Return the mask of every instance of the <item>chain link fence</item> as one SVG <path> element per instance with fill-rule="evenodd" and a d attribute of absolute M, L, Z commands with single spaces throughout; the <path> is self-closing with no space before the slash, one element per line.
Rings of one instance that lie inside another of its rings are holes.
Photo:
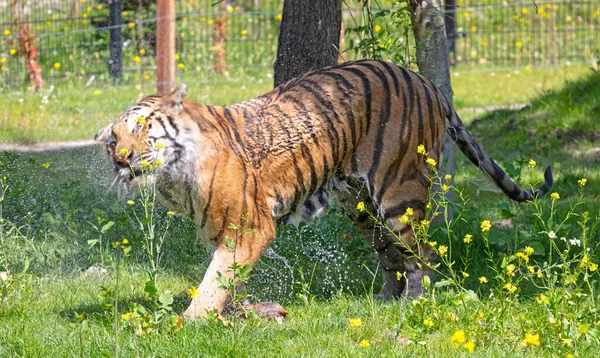
<path fill-rule="evenodd" d="M 0 82 L 3 88 L 66 80 L 74 84 L 94 81 L 107 81 L 111 79 L 110 29 L 121 28 L 120 44 L 122 51 L 119 81 L 128 83 L 154 80 L 155 55 L 156 0 L 0 0 Z M 496 0 L 447 0 L 449 7 L 446 11 L 452 65 L 467 69 L 553 65 L 590 61 L 597 57 L 600 46 L 600 0 L 543 1 L 512 3 Z M 215 67 L 217 45 L 215 41 L 216 33 L 225 34 L 226 72 L 272 71 L 281 19 L 282 0 L 251 0 L 213 3 L 206 0 L 176 0 L 177 53 L 176 57 L 178 70 L 187 74 L 208 73 Z M 120 6 L 116 23 L 110 19 L 111 9 L 118 2 Z M 352 59 L 353 54 L 346 52 L 343 58 Z M 224 19 L 225 27 L 219 27 L 220 20 Z M 346 26 L 355 26 L 347 21 Z"/>

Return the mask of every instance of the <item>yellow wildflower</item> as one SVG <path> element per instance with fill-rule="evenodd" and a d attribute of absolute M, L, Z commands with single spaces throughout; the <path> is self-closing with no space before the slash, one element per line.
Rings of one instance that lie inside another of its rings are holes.
<path fill-rule="evenodd" d="M 528 163 L 528 167 L 532 169 L 536 167 L 536 161 L 532 159 L 530 159 L 530 161 Z"/>
<path fill-rule="evenodd" d="M 508 276 L 513 276 L 515 275 L 514 271 L 516 267 L 515 266 L 514 264 L 508 264 L 510 265 L 506 266 L 506 272 Z"/>
<path fill-rule="evenodd" d="M 553 192 L 551 195 L 551 199 L 555 200 L 559 200 L 560 199 L 560 195 L 556 192 Z"/>
<path fill-rule="evenodd" d="M 124 238 L 122 241 L 122 244 L 125 245 L 129 244 L 129 243 L 128 239 Z"/>
<path fill-rule="evenodd" d="M 349 324 L 350 328 L 351 328 L 355 329 L 359 327 L 363 324 L 361 319 L 359 318 L 349 319 Z"/>
<path fill-rule="evenodd" d="M 163 160 L 157 159 L 153 162 L 155 168 L 161 167 L 164 166 L 164 162 L 161 161 Z"/>
<path fill-rule="evenodd" d="M 5 36 L 9 36 L 11 34 L 10 30 L 6 29 L 5 29 L 3 33 L 4 33 Z"/>
<path fill-rule="evenodd" d="M 587 182 L 587 179 L 585 178 L 581 178 L 583 179 L 578 180 L 578 184 L 581 186 L 585 186 Z"/>
<path fill-rule="evenodd" d="M 532 255 L 534 253 L 534 249 L 532 247 L 526 246 L 525 247 L 523 252 L 527 255 L 529 256 Z"/>
<path fill-rule="evenodd" d="M 593 263 L 589 265 L 588 270 L 591 272 L 593 272 L 597 270 L 598 269 L 598 265 L 597 263 Z"/>
<path fill-rule="evenodd" d="M 171 211 L 168 211 L 167 214 L 168 216 L 172 216 L 175 215 L 175 212 Z"/>
<path fill-rule="evenodd" d="M 409 217 L 405 214 L 399 218 L 399 221 L 404 224 L 406 224 L 410 221 Z"/>
<path fill-rule="evenodd" d="M 43 167 L 46 169 L 50 167 L 51 165 L 52 164 L 48 162 L 44 162 L 46 163 L 43 163 Z"/>
<path fill-rule="evenodd" d="M 581 268 L 585 268 L 589 263 L 589 258 L 587 254 L 585 255 L 584 255 L 579 264 L 580 269 Z"/>
<path fill-rule="evenodd" d="M 382 27 L 379 25 L 375 25 L 373 29 L 375 33 L 377 33 L 381 31 Z"/>
<path fill-rule="evenodd" d="M 157 149 L 161 149 L 164 148 L 164 144 L 161 142 L 156 142 L 155 144 L 155 148 Z"/>
<path fill-rule="evenodd" d="M 136 118 L 138 119 L 136 120 L 139 125 L 145 125 L 146 123 L 146 119 L 140 116 L 141 117 Z"/>
<path fill-rule="evenodd" d="M 437 163 L 433 158 L 428 158 L 426 161 L 426 162 L 429 166 L 434 167 L 438 164 Z"/>
<path fill-rule="evenodd" d="M 533 266 L 527 266 L 528 271 L 531 273 L 535 273 L 535 267 Z"/>
<path fill-rule="evenodd" d="M 129 28 L 131 29 L 135 28 L 136 24 L 134 22 L 130 22 L 128 25 Z"/>
<path fill-rule="evenodd" d="M 539 334 L 533 334 L 529 332 L 527 332 L 522 342 L 522 347 L 535 346 L 540 346 L 540 338 Z"/>
<path fill-rule="evenodd" d="M 177 64 L 177 67 L 181 69 L 184 69 L 185 67 L 186 66 L 182 63 L 178 63 L 180 64 Z"/>
<path fill-rule="evenodd" d="M 188 293 L 191 299 L 194 299 L 199 293 L 198 289 L 196 287 L 192 287 L 188 289 Z"/>
<path fill-rule="evenodd" d="M 61 63 L 59 62 L 55 62 L 57 63 L 53 63 L 55 64 L 53 65 L 55 69 L 58 69 L 56 70 L 60 69 L 61 65 Z"/>
<path fill-rule="evenodd" d="M 130 312 L 128 312 L 126 313 L 121 315 L 121 318 L 124 320 L 128 320 L 134 316 L 134 314 Z"/>
<path fill-rule="evenodd" d="M 142 168 L 148 167 L 152 164 L 150 162 L 146 160 L 142 160 L 141 163 Z"/>
<path fill-rule="evenodd" d="M 447 246 L 443 245 L 440 245 L 438 249 L 439 253 L 441 256 L 445 256 L 446 255 L 448 250 Z"/>
<path fill-rule="evenodd" d="M 127 148 L 123 148 L 121 149 L 120 149 L 118 153 L 120 154 L 118 155 L 124 156 L 128 156 L 129 152 Z"/>
<path fill-rule="evenodd" d="M 479 278 L 479 282 L 483 284 L 488 283 L 488 281 L 486 277 L 484 276 L 480 277 Z"/>
<path fill-rule="evenodd" d="M 502 287 L 504 288 L 510 293 L 512 294 L 513 293 L 517 290 L 517 287 L 511 283 L 510 282 L 506 284 Z"/>
<path fill-rule="evenodd" d="M 457 347 L 461 344 L 465 342 L 466 340 L 465 332 L 462 330 L 458 330 L 456 331 L 455 331 L 450 339 L 450 342 L 453 343 Z"/>
<path fill-rule="evenodd" d="M 491 227 L 491 222 L 488 220 L 483 220 L 481 224 L 481 230 L 482 232 L 486 232 L 490 231 Z"/>
<path fill-rule="evenodd" d="M 362 347 L 366 347 L 370 346 L 370 345 L 369 341 L 365 340 L 361 340 L 360 342 L 360 346 Z"/>
<path fill-rule="evenodd" d="M 536 302 L 540 304 L 547 305 L 549 304 L 549 300 L 547 296 L 543 294 L 539 294 L 539 295 L 535 297 Z"/>
<path fill-rule="evenodd" d="M 363 212 L 367 209 L 365 209 L 365 205 L 364 202 L 359 202 L 357 205 L 357 209 L 359 212 Z"/>
<path fill-rule="evenodd" d="M 462 271 L 464 272 L 461 272 L 463 277 L 466 278 L 470 277 L 470 275 L 466 272 Z"/>
<path fill-rule="evenodd" d="M 417 149 L 417 153 L 420 154 L 421 154 L 425 155 L 426 153 L 424 145 L 420 144 L 421 145 L 418 145 Z"/>
<path fill-rule="evenodd" d="M 475 349 L 475 345 L 473 341 L 470 341 L 466 343 L 462 346 L 470 353 L 473 353 Z"/>
<path fill-rule="evenodd" d="M 232 6 L 228 6 L 227 9 L 228 12 L 231 13 L 235 10 L 234 9 Z"/>
<path fill-rule="evenodd" d="M 144 48 L 141 48 L 139 51 L 140 54 L 143 55 L 147 52 L 146 51 Z"/>
<path fill-rule="evenodd" d="M 135 56 L 133 59 L 134 62 L 137 63 L 141 62 L 141 58 L 139 56 Z"/>
<path fill-rule="evenodd" d="M 538 270 L 537 274 L 535 275 L 539 278 L 542 278 L 543 276 L 543 274 L 541 270 Z"/>
<path fill-rule="evenodd" d="M 433 319 L 430 317 L 426 318 L 423 322 L 423 325 L 429 327 L 433 327 L 434 325 Z"/>
<path fill-rule="evenodd" d="M 402 277 L 402 272 L 401 274 L 398 270 L 396 273 L 396 278 L 399 282 L 400 281 Z"/>
<path fill-rule="evenodd" d="M 452 179 L 452 175 L 450 174 L 446 174 L 444 177 L 445 180 L 448 181 Z"/>
<path fill-rule="evenodd" d="M 445 193 L 449 190 L 449 186 L 447 184 L 443 184 L 442 186 L 442 190 L 444 194 Z"/>
<path fill-rule="evenodd" d="M 529 261 L 529 256 L 528 256 L 523 252 L 518 252 L 514 255 L 518 258 L 517 259 L 524 261 L 526 263 L 530 262 Z"/>
<path fill-rule="evenodd" d="M 472 235 L 470 234 L 466 234 L 463 240 L 463 242 L 467 244 L 471 242 L 472 240 Z"/>
<path fill-rule="evenodd" d="M 102 10 L 103 8 L 103 6 L 102 5 L 98 5 L 97 8 L 98 10 Z"/>
<path fill-rule="evenodd" d="M 10 55 L 15 55 L 17 53 L 16 49 L 10 49 L 9 51 Z"/>
<path fill-rule="evenodd" d="M 240 34 L 243 36 L 247 35 L 247 31 L 248 30 L 244 29 L 240 31 Z"/>
<path fill-rule="evenodd" d="M 2 57 L 1 59 L 0 57 L 0 63 L 5 63 L 6 61 L 6 57 Z"/>
<path fill-rule="evenodd" d="M 276 19 L 280 21 L 282 20 L 282 14 L 278 14 L 275 16 L 275 20 Z"/>
<path fill-rule="evenodd" d="M 129 205 L 133 205 L 136 203 L 132 200 L 128 200 L 127 203 Z"/>
<path fill-rule="evenodd" d="M 526 8 L 522 8 L 522 12 L 523 14 L 527 14 L 528 13 L 528 9 Z"/>
<path fill-rule="evenodd" d="M 427 243 L 432 247 L 435 247 L 437 244 L 437 242 L 435 241 L 431 241 Z"/>
<path fill-rule="evenodd" d="M 524 44 L 520 41 L 517 41 L 516 43 L 516 47 L 521 48 L 523 45 Z"/>

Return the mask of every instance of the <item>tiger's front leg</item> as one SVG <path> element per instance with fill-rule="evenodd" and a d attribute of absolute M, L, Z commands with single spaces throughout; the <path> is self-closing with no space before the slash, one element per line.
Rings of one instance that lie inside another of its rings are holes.
<path fill-rule="evenodd" d="M 237 238 L 237 241 L 233 250 L 226 248 L 224 238 L 219 240 L 220 242 L 213 256 L 202 281 L 198 288 L 198 293 L 193 299 L 190 305 L 184 313 L 184 318 L 189 319 L 197 319 L 206 318 L 208 313 L 216 311 L 219 315 L 230 295 L 229 291 L 222 288 L 217 280 L 219 273 L 228 279 L 234 277 L 234 273 L 231 267 L 235 261 L 242 266 L 249 264 L 254 267 L 261 257 L 265 249 L 275 238 L 273 227 L 272 230 L 259 228 L 246 235 Z"/>

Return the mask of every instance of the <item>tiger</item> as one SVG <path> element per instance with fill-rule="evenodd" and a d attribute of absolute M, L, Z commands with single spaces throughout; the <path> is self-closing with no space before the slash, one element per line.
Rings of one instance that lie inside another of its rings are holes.
<path fill-rule="evenodd" d="M 445 132 L 466 157 L 494 182 L 508 198 L 519 203 L 548 193 L 553 181 L 550 166 L 545 170 L 543 186 L 536 190 L 522 190 L 476 143 L 449 102 L 432 82 L 422 75 L 388 62 L 373 60 L 347 62 L 309 72 L 289 81 L 258 97 L 228 106 L 202 105 L 186 99 L 187 88 L 184 84 L 165 96 L 152 95 L 142 99 L 94 137 L 105 144 L 119 181 L 129 188 L 140 187 L 144 163 L 160 163 L 147 177 L 145 183 L 152 182 L 155 192 L 165 205 L 196 224 L 200 236 L 212 250 L 212 257 L 195 296 L 184 313 L 186 319 L 201 319 L 211 312 L 221 312 L 229 297 L 228 291 L 219 288 L 217 276 L 234 277 L 229 267 L 235 262 L 254 267 L 276 236 L 276 227 L 280 224 L 309 221 L 327 212 L 333 203 L 350 217 L 359 231 L 372 246 L 383 268 L 383 283 L 380 294 L 384 297 L 415 297 L 423 294 L 422 278 L 432 275 L 433 250 L 429 244 L 415 239 L 412 226 L 399 220 L 409 209 L 416 220 L 423 220 L 430 186 L 431 160 L 439 167 Z M 251 231 L 235 238 L 235 260 L 227 245 L 228 224 L 238 222 L 244 216 Z M 395 235 L 385 230 L 368 216 L 368 212 L 375 214 Z M 418 154 L 416 149 L 422 146 L 428 156 Z M 364 206 L 365 210 L 356 210 L 359 203 Z"/>

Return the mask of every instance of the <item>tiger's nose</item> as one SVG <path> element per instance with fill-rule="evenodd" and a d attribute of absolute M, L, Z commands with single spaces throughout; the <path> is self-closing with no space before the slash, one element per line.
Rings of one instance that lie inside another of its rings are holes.
<path fill-rule="evenodd" d="M 121 148 L 116 152 L 114 156 L 114 161 L 117 165 L 124 166 L 129 166 L 131 157 L 132 157 L 133 153 L 133 151 L 126 148 Z"/>

